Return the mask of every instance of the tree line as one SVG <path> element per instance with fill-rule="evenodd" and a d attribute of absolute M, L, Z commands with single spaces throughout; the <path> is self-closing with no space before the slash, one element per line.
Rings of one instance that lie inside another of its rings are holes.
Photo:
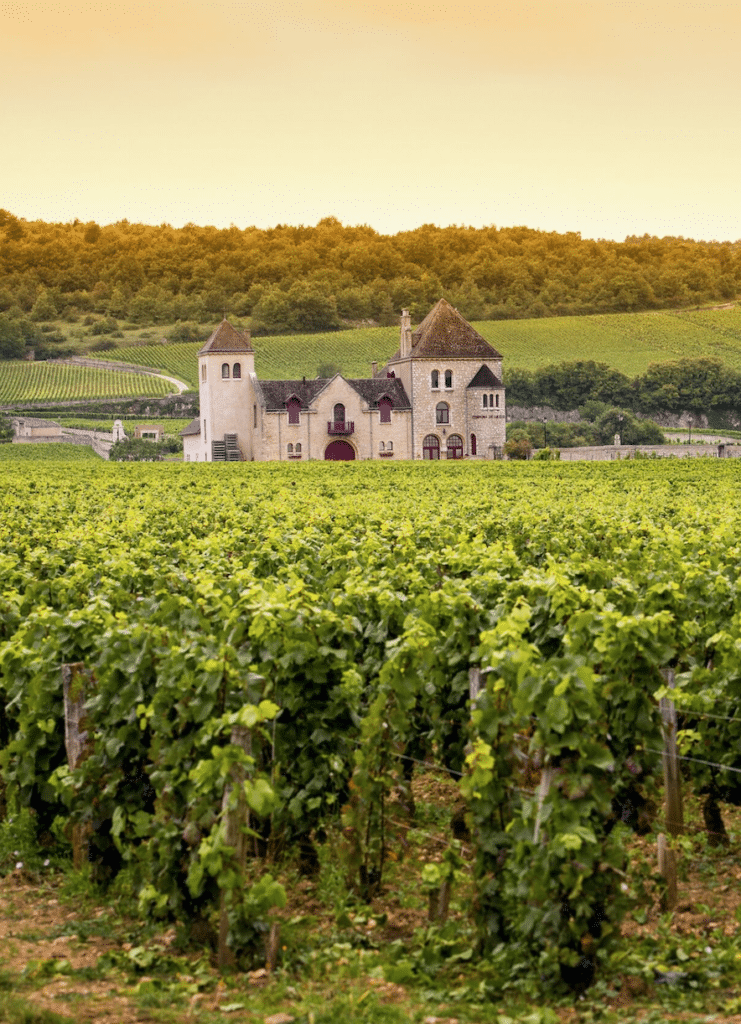
<path fill-rule="evenodd" d="M 711 425 L 720 427 L 725 424 L 729 414 L 741 414 L 741 373 L 712 358 L 705 357 L 693 359 L 687 358 L 672 362 L 650 364 L 645 374 L 631 378 L 603 363 L 587 360 L 550 365 L 534 370 L 512 368 L 504 372 L 508 405 L 531 407 L 545 405 L 561 411 L 578 410 L 591 402 L 643 414 L 692 412 L 706 414 Z"/>
<path fill-rule="evenodd" d="M 34 324 L 104 315 L 112 326 L 122 320 L 139 324 L 209 322 L 224 313 L 249 319 L 254 333 L 328 330 L 352 323 L 395 324 L 403 307 L 418 321 L 442 294 L 469 320 L 525 318 L 674 308 L 735 299 L 741 289 L 741 242 L 698 241 L 677 237 L 631 236 L 623 242 L 583 239 L 577 231 L 562 234 L 519 227 L 503 228 L 423 225 L 415 230 L 385 236 L 366 226 L 345 226 L 331 216 L 312 226 L 279 225 L 271 229 L 151 226 L 120 221 L 114 224 L 29 222 L 0 209 L 0 313 L 27 316 Z"/>

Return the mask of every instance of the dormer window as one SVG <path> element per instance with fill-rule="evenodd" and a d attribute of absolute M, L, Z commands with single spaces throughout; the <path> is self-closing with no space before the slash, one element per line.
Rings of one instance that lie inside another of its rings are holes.
<path fill-rule="evenodd" d="M 392 401 L 387 395 L 378 400 L 378 405 L 380 416 L 380 423 L 391 423 L 391 412 L 393 405 Z"/>
<path fill-rule="evenodd" d="M 300 415 L 301 403 L 297 397 L 293 396 L 286 402 L 286 406 L 288 414 L 288 424 L 299 424 L 300 420 Z"/>
<path fill-rule="evenodd" d="M 433 370 L 431 373 L 431 385 L 432 389 L 439 389 L 439 371 Z"/>
<path fill-rule="evenodd" d="M 233 366 L 232 373 L 233 379 L 241 379 L 241 364 L 236 362 Z"/>
<path fill-rule="evenodd" d="M 446 370 L 444 375 L 445 383 L 445 388 L 447 389 L 452 388 L 452 370 Z"/>
<path fill-rule="evenodd" d="M 222 379 L 229 379 L 230 375 L 230 369 L 228 363 L 222 364 L 221 373 Z"/>

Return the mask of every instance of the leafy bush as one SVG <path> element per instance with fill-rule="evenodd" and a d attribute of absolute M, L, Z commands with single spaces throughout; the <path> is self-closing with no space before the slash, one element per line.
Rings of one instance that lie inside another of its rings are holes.
<path fill-rule="evenodd" d="M 532 441 L 526 436 L 513 437 L 504 444 L 504 453 L 509 459 L 516 460 L 526 460 L 530 458 L 533 448 Z"/>

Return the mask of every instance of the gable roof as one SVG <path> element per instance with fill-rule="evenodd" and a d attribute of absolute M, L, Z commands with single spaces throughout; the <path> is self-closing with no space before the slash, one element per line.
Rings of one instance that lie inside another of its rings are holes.
<path fill-rule="evenodd" d="M 412 334 L 411 358 L 466 358 L 501 359 L 502 355 L 480 335 L 445 298 L 441 298 L 431 310 Z M 388 361 L 391 362 L 400 359 L 400 349 Z"/>
<path fill-rule="evenodd" d="M 287 400 L 295 395 L 301 402 L 302 411 L 308 409 L 323 390 L 334 378 L 318 378 L 311 380 L 289 381 L 278 380 L 268 381 L 259 380 L 259 387 L 262 393 L 267 411 L 284 411 Z M 397 378 L 347 379 L 337 375 L 374 409 L 379 399 L 386 395 L 390 396 L 394 409 L 411 409 L 410 403 L 401 380 Z"/>
<path fill-rule="evenodd" d="M 227 320 L 223 319 L 204 344 L 198 354 L 201 355 L 213 352 L 213 353 L 254 352 L 249 331 L 243 333 L 235 329 Z"/>
<path fill-rule="evenodd" d="M 376 408 L 379 400 L 386 395 L 391 399 L 394 409 L 410 409 L 411 405 L 408 398 L 401 379 L 384 377 L 382 378 L 360 379 L 346 380 L 349 385 L 368 403 L 371 408 Z"/>
<path fill-rule="evenodd" d="M 286 403 L 293 395 L 300 399 L 302 409 L 307 409 L 330 380 L 326 378 L 317 378 L 315 379 L 291 380 L 260 380 L 259 385 L 268 411 L 284 410 Z"/>
<path fill-rule="evenodd" d="M 487 365 L 482 365 L 468 385 L 468 388 L 499 388 L 503 386 L 501 382 Z"/>
<path fill-rule="evenodd" d="M 193 436 L 200 435 L 200 418 L 196 417 L 182 430 L 180 432 L 180 436 Z"/>

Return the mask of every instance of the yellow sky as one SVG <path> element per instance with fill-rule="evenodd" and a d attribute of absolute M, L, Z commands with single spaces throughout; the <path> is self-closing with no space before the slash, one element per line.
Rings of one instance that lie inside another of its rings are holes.
<path fill-rule="evenodd" d="M 622 240 L 628 234 L 680 235 L 706 239 L 741 239 L 741 132 L 739 128 L 741 4 L 680 0 L 460 0 L 456 4 L 357 0 L 168 0 L 108 3 L 0 1 L 0 206 L 28 219 L 166 222 L 267 227 L 279 223 L 312 224 L 326 215 L 391 233 L 429 223 L 533 227 Z"/>

